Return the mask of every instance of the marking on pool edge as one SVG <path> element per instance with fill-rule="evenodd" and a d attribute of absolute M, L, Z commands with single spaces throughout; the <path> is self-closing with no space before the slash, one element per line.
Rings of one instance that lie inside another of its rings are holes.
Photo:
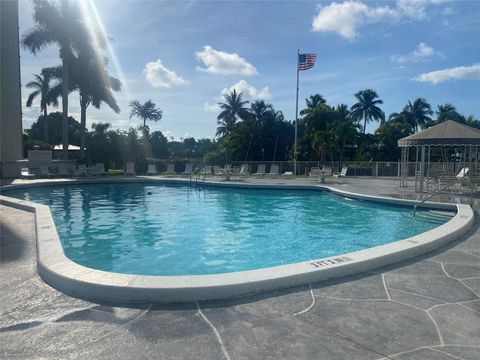
<path fill-rule="evenodd" d="M 293 316 L 295 316 L 303 314 L 307 312 L 312 309 L 315 305 L 316 302 L 314 293 L 313 292 L 310 282 L 309 284 L 310 294 L 312 299 L 312 303 L 305 309 L 299 312 L 293 314 Z"/>
<path fill-rule="evenodd" d="M 214 333 L 221 347 L 221 349 L 224 355 L 227 360 L 231 360 L 231 359 L 226 349 L 220 334 L 217 329 L 209 320 L 206 316 L 201 310 L 199 302 L 196 302 L 197 309 L 198 313 L 203 320 L 207 323 Z"/>
<path fill-rule="evenodd" d="M 346 256 L 340 256 L 342 257 L 329 258 L 329 259 L 314 261 L 309 264 L 317 268 L 326 266 L 335 265 L 341 263 L 353 261 L 353 259 Z"/>

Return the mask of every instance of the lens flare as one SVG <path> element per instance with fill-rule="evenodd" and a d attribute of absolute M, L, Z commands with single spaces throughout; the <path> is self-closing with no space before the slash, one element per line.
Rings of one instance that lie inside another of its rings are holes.
<path fill-rule="evenodd" d="M 93 0 L 80 0 L 79 3 L 83 18 L 86 26 L 87 26 L 91 40 L 96 48 L 101 48 L 103 41 L 107 51 L 108 57 L 112 63 L 116 77 L 121 81 L 123 91 L 129 103 L 132 98 L 126 79 L 113 47 L 104 27 L 103 22 L 99 14 L 96 6 Z M 103 61 L 101 54 L 97 54 L 101 57 L 96 60 L 98 61 Z"/>

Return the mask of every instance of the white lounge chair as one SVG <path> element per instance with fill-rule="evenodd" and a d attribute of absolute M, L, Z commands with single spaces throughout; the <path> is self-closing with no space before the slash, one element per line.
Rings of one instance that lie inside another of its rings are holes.
<path fill-rule="evenodd" d="M 318 177 L 322 175 L 322 169 L 319 167 L 311 167 L 309 175 L 309 177 Z"/>
<path fill-rule="evenodd" d="M 456 176 L 457 179 L 461 179 L 465 178 L 469 171 L 469 168 L 467 167 L 463 167 L 465 168 L 462 168 Z"/>
<path fill-rule="evenodd" d="M 293 171 L 286 171 L 281 175 L 284 176 L 293 176 Z"/>
<path fill-rule="evenodd" d="M 156 176 L 157 174 L 156 168 L 155 164 L 148 164 L 147 175 L 148 176 Z"/>
<path fill-rule="evenodd" d="M 224 174 L 223 169 L 219 166 L 213 166 L 213 172 L 215 176 L 222 175 Z"/>
<path fill-rule="evenodd" d="M 265 170 L 266 166 L 265 164 L 259 164 L 257 169 L 257 173 L 256 171 L 255 175 L 260 176 L 264 176 L 266 174 Z"/>
<path fill-rule="evenodd" d="M 226 164 L 223 169 L 223 174 L 226 175 L 232 174 L 232 165 L 230 164 Z"/>
<path fill-rule="evenodd" d="M 272 164 L 270 168 L 270 170 L 268 174 L 268 175 L 273 176 L 278 176 L 279 174 L 279 165 L 277 164 Z"/>
<path fill-rule="evenodd" d="M 29 168 L 21 168 L 21 177 L 25 179 L 34 178 L 35 176 L 36 175 L 29 172 Z"/>
<path fill-rule="evenodd" d="M 40 174 L 43 176 L 49 177 L 49 178 L 54 176 L 50 171 L 48 167 L 46 166 L 42 166 L 42 164 L 39 168 L 40 170 Z"/>
<path fill-rule="evenodd" d="M 135 176 L 135 166 L 134 162 L 128 162 L 126 163 L 125 172 L 124 176 Z"/>
<path fill-rule="evenodd" d="M 174 175 L 176 174 L 175 170 L 175 166 L 172 162 L 171 164 L 167 164 L 167 168 L 166 173 L 168 175 Z"/>
<path fill-rule="evenodd" d="M 211 165 L 207 165 L 203 167 L 201 174 L 204 175 L 212 175 L 212 167 Z"/>
<path fill-rule="evenodd" d="M 107 175 L 107 171 L 106 173 L 105 168 L 104 163 L 99 162 L 101 163 L 96 163 L 95 167 L 95 171 L 94 175 L 102 176 L 106 176 Z"/>
<path fill-rule="evenodd" d="M 193 165 L 192 163 L 188 163 L 185 165 L 185 169 L 183 173 L 185 175 L 190 175 L 193 171 Z"/>
<path fill-rule="evenodd" d="M 347 167 L 342 167 L 342 169 L 340 173 L 337 172 L 333 173 L 333 177 L 346 177 L 348 169 Z"/>
<path fill-rule="evenodd" d="M 240 170 L 240 175 L 247 176 L 245 175 L 249 175 L 249 165 L 247 164 L 242 164 Z"/>

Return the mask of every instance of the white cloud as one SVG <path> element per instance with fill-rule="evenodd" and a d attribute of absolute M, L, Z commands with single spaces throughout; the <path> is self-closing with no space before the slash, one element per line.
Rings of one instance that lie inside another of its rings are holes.
<path fill-rule="evenodd" d="M 385 22 L 389 23 L 404 20 L 413 20 L 417 21 L 424 20 L 427 16 L 427 10 L 428 6 L 442 2 L 442 0 L 397 0 L 395 7 L 385 6 L 370 7 L 360 1 L 354 0 L 349 0 L 339 3 L 333 1 L 330 5 L 318 7 L 318 14 L 314 17 L 312 25 L 312 31 L 321 32 L 336 32 L 345 39 L 353 40 L 359 36 L 358 29 L 365 24 Z"/>
<path fill-rule="evenodd" d="M 163 132 L 162 130 L 163 135 L 169 140 L 173 140 L 174 139 L 174 135 L 172 131 L 168 130 L 164 130 Z"/>
<path fill-rule="evenodd" d="M 420 82 L 430 82 L 436 84 L 449 80 L 480 80 L 480 63 L 469 66 L 462 66 L 435 71 L 422 74 L 413 79 Z"/>
<path fill-rule="evenodd" d="M 240 80 L 240 81 L 228 88 L 224 88 L 221 92 L 221 96 L 222 96 L 234 90 L 238 93 L 242 92 L 244 99 L 249 100 L 267 100 L 272 98 L 271 94 L 268 87 L 263 87 L 265 88 L 258 89 L 251 85 L 245 80 Z"/>
<path fill-rule="evenodd" d="M 158 60 L 152 62 L 148 62 L 145 66 L 143 73 L 148 82 L 154 87 L 170 87 L 173 85 L 181 85 L 189 83 L 189 82 L 175 72 L 166 68 L 162 63 L 160 59 L 156 59 Z"/>
<path fill-rule="evenodd" d="M 205 102 L 204 107 L 204 111 L 209 112 L 219 112 L 220 110 L 220 108 L 218 104 L 217 103 L 213 104 L 209 104 L 208 102 Z"/>
<path fill-rule="evenodd" d="M 416 49 L 410 53 L 405 55 L 391 55 L 391 61 L 401 64 L 409 62 L 419 62 L 435 56 L 443 57 L 443 54 L 437 51 L 436 51 L 425 43 L 422 42 L 418 44 Z"/>
<path fill-rule="evenodd" d="M 205 67 L 197 67 L 197 70 L 216 74 L 227 75 L 234 74 L 250 76 L 258 74 L 256 68 L 236 53 L 229 53 L 213 49 L 212 47 L 207 45 L 203 50 L 195 53 L 197 59 L 204 63 Z"/>

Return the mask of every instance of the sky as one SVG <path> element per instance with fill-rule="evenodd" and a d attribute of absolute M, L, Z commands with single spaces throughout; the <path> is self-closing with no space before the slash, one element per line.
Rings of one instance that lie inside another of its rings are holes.
<path fill-rule="evenodd" d="M 386 114 L 400 112 L 408 101 L 422 96 L 436 109 L 439 104 L 451 103 L 464 115 L 472 114 L 480 120 L 480 1 L 416 0 L 372 1 L 198 1 L 84 0 L 89 10 L 85 20 L 93 24 L 102 24 L 110 39 L 110 45 L 104 54 L 109 58 L 109 73 L 123 82 L 122 92 L 114 94 L 122 111 L 118 115 L 105 105 L 100 109 L 89 107 L 87 113 L 87 127 L 96 122 L 110 122 L 113 129 L 126 129 L 141 124 L 139 119 L 130 119 L 129 101 L 153 101 L 163 112 L 162 121 L 148 124 L 151 131 L 161 130 L 167 137 L 178 139 L 192 136 L 198 138 L 215 136 L 218 102 L 222 101 L 222 95 L 234 88 L 243 92 L 247 101 L 264 100 L 283 112 L 287 120 L 295 120 L 297 48 L 302 53 L 316 53 L 317 60 L 313 70 L 300 71 L 299 109 L 305 108 L 305 98 L 319 92 L 331 106 L 344 103 L 351 107 L 355 102 L 354 93 L 367 88 L 373 88 L 384 102 L 382 108 Z M 21 77 L 23 86 L 45 67 L 60 64 L 57 47 L 51 46 L 35 56 L 21 48 Z M 30 0 L 19 0 L 20 36 L 34 25 Z M 39 100 L 27 109 L 25 104 L 30 90 L 22 86 L 24 128 L 29 128 L 40 114 Z M 80 113 L 78 92 L 69 95 L 69 113 L 79 121 Z M 373 123 L 367 126 L 367 132 L 374 132 L 379 124 Z"/>

